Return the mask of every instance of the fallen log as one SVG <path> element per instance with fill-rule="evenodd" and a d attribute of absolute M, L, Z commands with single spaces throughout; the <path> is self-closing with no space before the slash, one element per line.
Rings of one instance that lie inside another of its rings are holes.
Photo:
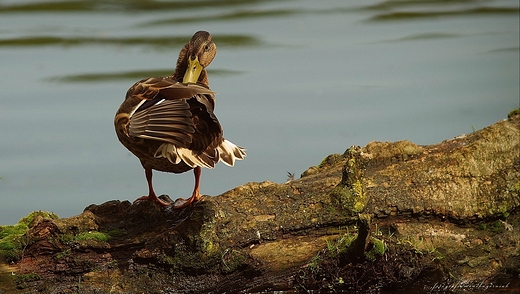
<path fill-rule="evenodd" d="M 329 155 L 317 166 L 309 168 L 300 178 L 281 184 L 270 182 L 248 183 L 215 197 L 207 196 L 195 205 L 179 210 L 164 209 L 146 201 L 135 203 L 116 200 L 99 205 L 90 205 L 79 216 L 57 219 L 41 217 L 32 221 L 28 232 L 18 240 L 19 251 L 11 256 L 17 271 L 11 281 L 24 291 L 28 288 L 50 293 L 59 292 L 105 293 L 109 291 L 122 293 L 225 292 L 303 289 L 372 290 L 378 287 L 392 288 L 406 286 L 426 271 L 438 273 L 436 282 L 447 277 L 446 270 L 460 274 L 461 279 L 488 278 L 498 273 L 520 268 L 520 219 L 520 112 L 511 112 L 509 118 L 481 130 L 433 145 L 420 146 L 408 141 L 390 142 L 372 142 L 363 147 L 353 146 L 342 154 Z M 429 286 L 433 281 L 426 279 L 422 283 Z"/>

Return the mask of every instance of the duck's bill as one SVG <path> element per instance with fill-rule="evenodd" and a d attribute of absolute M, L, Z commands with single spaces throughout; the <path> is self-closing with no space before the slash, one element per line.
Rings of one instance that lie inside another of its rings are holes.
<path fill-rule="evenodd" d="M 195 59 L 188 58 L 188 67 L 185 74 L 183 79 L 183 83 L 197 83 L 198 80 L 203 68 L 202 67 L 199 61 L 197 56 Z"/>

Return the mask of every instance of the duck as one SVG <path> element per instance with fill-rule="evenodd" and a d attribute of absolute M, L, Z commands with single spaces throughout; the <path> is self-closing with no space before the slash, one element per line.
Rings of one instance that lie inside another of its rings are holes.
<path fill-rule="evenodd" d="M 173 75 L 166 77 L 151 77 L 140 80 L 128 89 L 124 100 L 117 111 L 114 120 L 115 131 L 119 141 L 133 154 L 139 159 L 144 170 L 148 188 L 148 195 L 137 198 L 134 203 L 147 200 L 165 207 L 184 208 L 203 199 L 199 191 L 202 168 L 212 168 L 220 161 L 229 166 L 234 166 L 236 160 L 243 160 L 246 156 L 245 149 L 223 138 L 223 129 L 214 113 L 216 93 L 209 88 L 208 75 L 206 69 L 215 57 L 217 49 L 210 33 L 206 31 L 198 31 L 180 51 Z M 180 198 L 170 203 L 159 198 L 153 189 L 152 178 L 153 170 L 177 174 L 194 170 L 195 183 L 192 195 L 188 199 Z"/>

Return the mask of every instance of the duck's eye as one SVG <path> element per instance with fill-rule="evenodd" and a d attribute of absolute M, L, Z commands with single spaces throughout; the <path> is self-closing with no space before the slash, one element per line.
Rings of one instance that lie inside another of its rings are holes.
<path fill-rule="evenodd" d="M 205 51 L 208 51 L 210 47 L 209 45 L 205 45 L 204 48 Z"/>

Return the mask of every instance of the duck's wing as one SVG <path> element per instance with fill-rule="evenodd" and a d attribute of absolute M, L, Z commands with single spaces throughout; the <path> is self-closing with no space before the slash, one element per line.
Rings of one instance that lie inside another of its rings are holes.
<path fill-rule="evenodd" d="M 190 98 L 198 94 L 208 94 L 212 95 L 216 93 L 199 84 L 183 84 L 169 78 L 159 77 L 151 77 L 137 82 L 129 89 L 126 95 L 127 99 L 130 97 L 134 97 L 152 102 L 155 99 L 166 99 L 170 100 Z M 147 105 L 140 106 L 140 109 L 144 109 L 151 103 L 147 103 Z"/>
<path fill-rule="evenodd" d="M 214 92 L 201 85 L 193 84 L 183 84 L 167 78 L 149 78 L 136 83 L 127 93 L 127 99 L 138 101 L 129 113 L 128 136 L 162 142 L 154 152 L 154 156 L 167 158 L 170 162 L 177 164 L 181 161 L 192 167 L 201 166 L 212 168 L 219 159 L 216 148 L 222 141 L 222 128 L 213 112 L 214 104 Z"/>
<path fill-rule="evenodd" d="M 130 136 L 160 141 L 173 144 L 177 147 L 188 148 L 192 144 L 194 136 L 197 132 L 197 126 L 191 109 L 192 107 L 187 100 L 193 97 L 205 97 L 205 95 L 213 95 L 214 92 L 202 86 L 192 84 L 186 85 L 167 78 L 149 78 L 136 83 L 127 93 L 127 98 L 138 98 L 140 101 L 129 114 L 129 119 L 128 132 Z"/>

